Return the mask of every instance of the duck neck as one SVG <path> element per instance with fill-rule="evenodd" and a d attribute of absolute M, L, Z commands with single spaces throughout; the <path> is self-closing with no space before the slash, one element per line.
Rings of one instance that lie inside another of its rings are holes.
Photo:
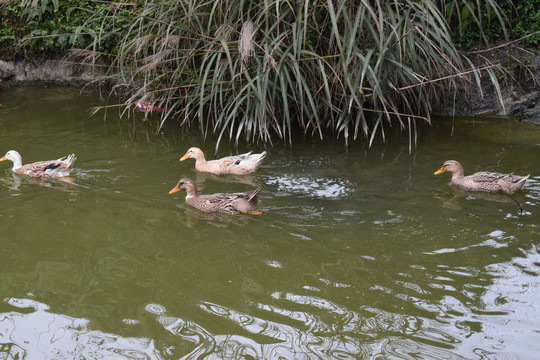
<path fill-rule="evenodd" d="M 464 177 L 464 173 L 463 169 L 458 169 L 452 173 L 451 181 L 452 183 L 461 181 Z"/>
<path fill-rule="evenodd" d="M 197 156 L 195 158 L 196 163 L 202 162 L 200 163 L 206 162 L 206 160 L 204 154 L 197 154 Z"/>
<path fill-rule="evenodd" d="M 186 198 L 190 198 L 192 199 L 198 197 L 198 192 L 196 188 L 190 188 L 186 190 Z"/>
<path fill-rule="evenodd" d="M 12 170 L 16 170 L 22 167 L 22 159 L 19 155 L 18 157 L 16 157 L 12 160 L 13 164 L 13 166 Z"/>

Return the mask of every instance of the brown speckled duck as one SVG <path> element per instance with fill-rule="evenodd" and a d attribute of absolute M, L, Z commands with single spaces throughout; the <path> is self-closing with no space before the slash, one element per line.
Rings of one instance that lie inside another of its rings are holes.
<path fill-rule="evenodd" d="M 263 160 L 266 156 L 266 151 L 259 154 L 253 154 L 250 152 L 243 154 L 221 158 L 216 160 L 206 161 L 204 154 L 198 147 L 191 147 L 179 161 L 183 161 L 189 158 L 193 158 L 196 160 L 195 167 L 198 171 L 211 173 L 219 175 L 229 174 L 240 175 L 248 175 L 255 171 L 260 167 Z"/>
<path fill-rule="evenodd" d="M 531 175 L 521 176 L 510 174 L 505 174 L 493 172 L 478 172 L 468 176 L 464 176 L 464 170 L 461 164 L 454 160 L 447 160 L 439 170 L 434 173 L 436 175 L 446 172 L 451 172 L 452 174 L 451 183 L 455 186 L 467 191 L 477 191 L 512 194 L 520 189 L 524 186 L 526 179 Z"/>
<path fill-rule="evenodd" d="M 255 211 L 258 201 L 258 196 L 260 187 L 253 191 L 244 193 L 219 193 L 208 195 L 198 195 L 197 189 L 195 183 L 189 179 L 181 179 L 175 187 L 168 192 L 172 194 L 183 189 L 187 194 L 185 200 L 186 204 L 207 213 L 216 212 L 221 212 L 234 215 L 241 213 L 260 215 L 262 212 Z"/>
<path fill-rule="evenodd" d="M 9 150 L 4 157 L 0 158 L 0 161 L 9 160 L 13 162 L 13 166 L 12 171 L 15 173 L 32 177 L 53 178 L 65 180 L 72 180 L 67 177 L 71 171 L 76 158 L 75 154 L 71 154 L 66 157 L 60 158 L 56 160 L 42 161 L 32 163 L 24 165 L 22 165 L 22 157 L 16 150 Z"/>

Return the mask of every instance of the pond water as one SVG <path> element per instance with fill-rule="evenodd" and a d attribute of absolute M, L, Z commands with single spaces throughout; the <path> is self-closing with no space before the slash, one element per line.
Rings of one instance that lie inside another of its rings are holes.
<path fill-rule="evenodd" d="M 145 121 L 141 113 L 121 118 L 114 108 L 90 117 L 91 108 L 104 102 L 99 96 L 68 88 L 10 87 L 0 92 L 0 153 L 18 149 L 25 163 L 58 158 L 73 152 L 77 155 L 72 183 L 26 179 L 12 175 L 10 161 L 0 163 L 0 297 L 0 358 L 38 359 L 315 359 L 536 359 L 540 350 L 540 168 L 540 128 L 501 117 L 440 119 L 431 127 L 419 127 L 417 147 L 409 154 L 407 133 L 392 128 L 387 134 L 387 144 L 377 140 L 370 150 L 362 140 L 345 148 L 341 140 L 296 139 L 292 147 L 278 143 L 270 147 L 262 169 L 248 177 L 219 177 L 195 172 L 193 160 L 177 161 L 190 146 L 199 146 L 213 159 L 214 139 L 203 140 L 197 131 L 184 131 L 171 122 L 157 135 L 155 121 Z M 168 191 L 183 177 L 194 179 L 203 193 L 248 191 L 262 185 L 258 210 L 262 216 L 206 214 L 185 206 L 183 191 L 169 196 Z M 460 160 L 468 174 L 482 170 L 531 174 L 525 190 L 512 196 L 469 194 L 457 191 L 449 185 L 449 174 L 432 175 L 448 159 Z M 222 144 L 217 156 L 237 153 L 233 145 Z M 265 150 L 262 146 L 240 144 L 238 152 Z"/>

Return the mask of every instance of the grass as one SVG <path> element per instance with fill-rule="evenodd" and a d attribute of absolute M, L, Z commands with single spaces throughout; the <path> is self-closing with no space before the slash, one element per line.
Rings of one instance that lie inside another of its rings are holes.
<path fill-rule="evenodd" d="M 86 63 L 107 65 L 103 81 L 115 84 L 115 89 L 125 95 L 125 106 L 130 107 L 137 101 L 149 102 L 166 109 L 161 115 L 160 124 L 175 118 L 183 126 L 198 127 L 204 135 L 217 134 L 219 141 L 241 141 L 271 143 L 277 140 L 291 142 L 293 130 L 320 137 L 335 136 L 347 142 L 364 136 L 370 143 L 378 136 L 384 137 L 387 126 L 399 126 L 415 140 L 417 122 L 430 122 L 431 105 L 445 97 L 449 91 L 480 86 L 480 72 L 486 72 L 496 81 L 493 64 L 477 65 L 456 48 L 448 23 L 482 22 L 483 9 L 489 8 L 503 27 L 505 21 L 496 0 L 479 1 L 405 0 L 368 1 L 364 0 L 270 0 L 260 1 L 238 0 L 193 0 L 144 2 L 120 0 L 92 2 L 107 5 L 94 12 L 83 29 L 95 29 L 90 47 L 72 51 L 72 56 Z"/>

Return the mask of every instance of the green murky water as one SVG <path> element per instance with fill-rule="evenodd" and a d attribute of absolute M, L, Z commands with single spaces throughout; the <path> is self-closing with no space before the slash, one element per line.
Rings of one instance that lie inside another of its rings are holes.
<path fill-rule="evenodd" d="M 534 359 L 540 350 L 540 226 L 540 128 L 500 118 L 445 120 L 419 130 L 418 147 L 409 155 L 406 135 L 396 138 L 390 130 L 388 144 L 376 143 L 369 151 L 362 141 L 345 149 L 341 143 L 298 139 L 292 148 L 278 144 L 267 149 L 268 156 L 259 172 L 249 177 L 218 177 L 195 173 L 193 161 L 177 161 L 190 146 L 200 146 L 212 159 L 213 141 L 204 142 L 196 132 L 184 133 L 170 123 L 161 135 L 155 135 L 155 125 L 140 114 L 120 120 L 115 110 L 89 117 L 89 109 L 101 99 L 74 89 L 22 87 L 2 89 L 0 102 L 0 153 L 16 148 L 22 155 L 23 163 L 58 158 L 72 152 L 77 153 L 73 184 L 52 181 L 40 182 L 13 176 L 8 162 L 0 163 L 0 296 L 0 358 L 10 356 L 29 359 L 115 358 L 122 359 L 315 359 Z M 448 158 L 461 161 L 467 173 L 484 170 L 532 174 L 525 191 L 512 196 L 480 196 L 458 192 L 451 188 L 448 175 L 432 175 Z M 262 216 L 204 214 L 184 206 L 184 193 L 168 194 L 179 178 L 194 178 L 203 193 L 246 191 L 262 185 L 259 207 Z M 219 157 L 237 152 L 234 148 L 221 147 Z M 263 150 L 245 144 L 238 151 Z"/>

